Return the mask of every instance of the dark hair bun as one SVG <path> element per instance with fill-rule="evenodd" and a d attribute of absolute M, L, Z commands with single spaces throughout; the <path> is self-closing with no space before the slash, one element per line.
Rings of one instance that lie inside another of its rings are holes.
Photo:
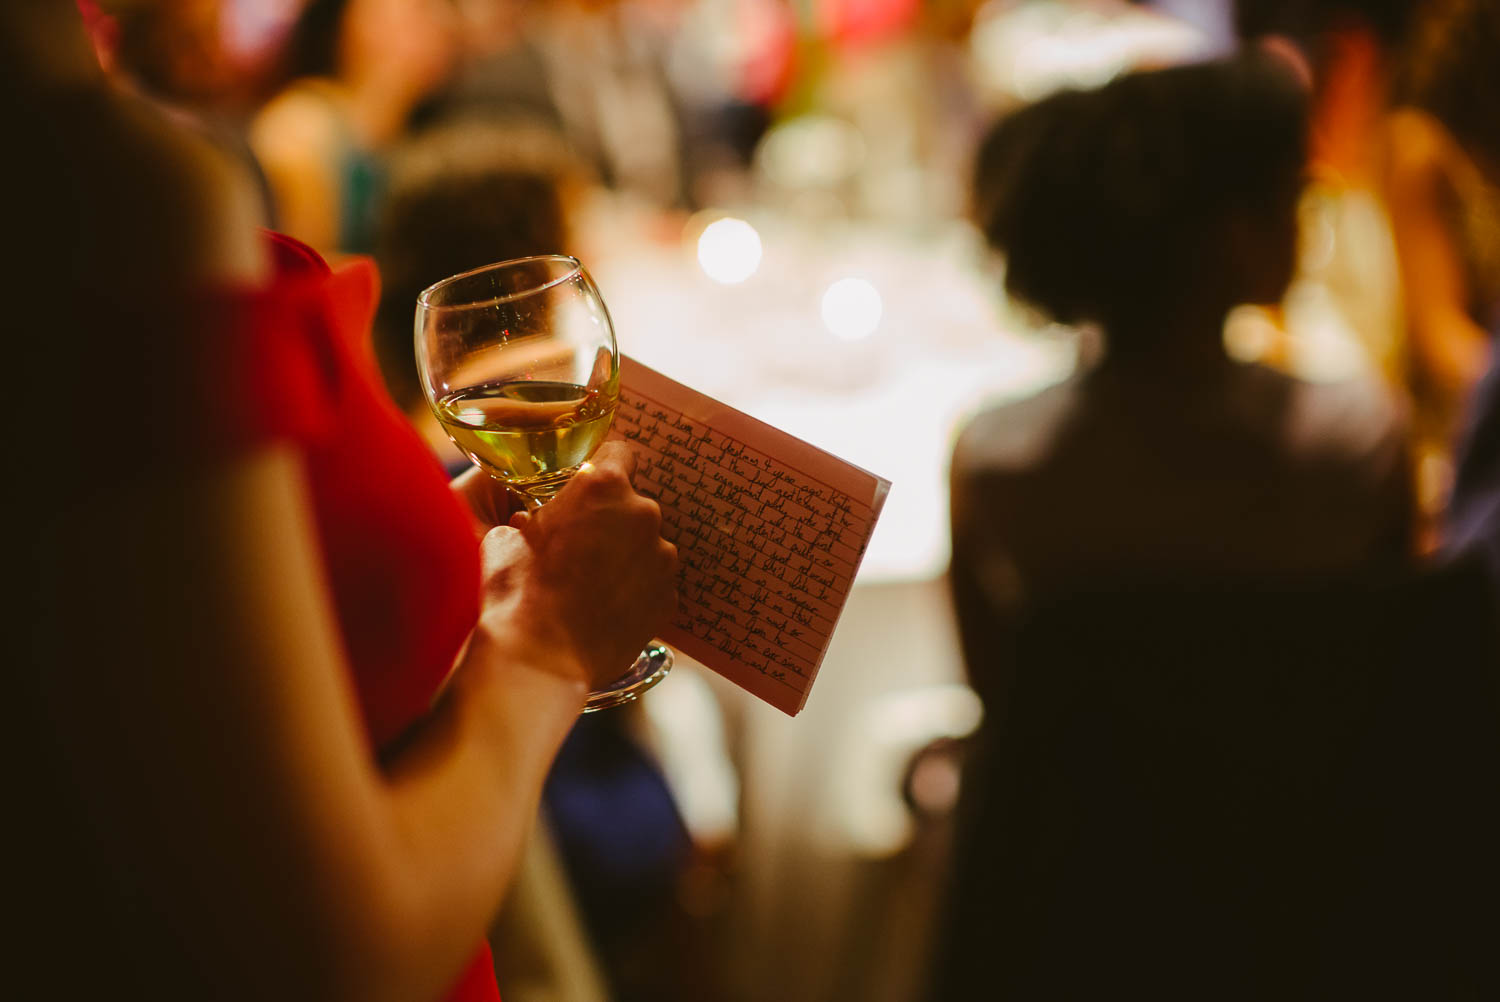
<path fill-rule="evenodd" d="M 1231 212 L 1290 214 L 1304 159 L 1305 96 L 1292 73 L 1272 57 L 1247 53 L 1231 59 L 1122 76 L 1095 91 L 1062 91 L 1003 118 L 985 138 L 977 158 L 974 201 L 978 224 L 1007 261 L 1006 289 L 1066 323 L 1144 318 L 1224 261 L 1215 251 Z"/>

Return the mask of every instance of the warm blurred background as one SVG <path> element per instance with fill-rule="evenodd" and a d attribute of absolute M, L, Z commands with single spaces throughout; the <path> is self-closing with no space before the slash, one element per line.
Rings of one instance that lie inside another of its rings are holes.
<path fill-rule="evenodd" d="M 1236 13 L 1230 1 L 948 0 L 162 0 L 125 5 L 95 32 L 114 71 L 238 153 L 263 182 L 268 220 L 328 254 L 375 254 L 386 284 L 376 343 L 393 395 L 443 450 L 411 375 L 411 309 L 417 291 L 444 276 L 511 256 L 560 251 L 583 259 L 605 293 L 624 353 L 894 482 L 888 502 L 806 712 L 789 720 L 706 672 L 685 665 L 635 711 L 585 720 L 565 749 L 548 790 L 545 830 L 496 934 L 502 993 L 508 1001 L 609 999 L 905 1002 L 920 997 L 959 782 L 957 743 L 980 727 L 984 704 L 968 685 L 949 595 L 949 463 L 960 428 L 984 407 L 1030 396 L 1086 367 L 1099 351 L 1097 330 L 1052 323 L 1004 294 L 1004 265 L 973 218 L 975 153 L 994 120 L 1065 88 L 1093 88 L 1129 70 L 1204 60 L 1236 46 Z M 1242 4 L 1240 29 L 1266 38 L 1315 96 L 1297 272 L 1281 305 L 1234 311 L 1224 331 L 1228 354 L 1322 383 L 1362 382 L 1416 416 L 1412 462 L 1419 548 L 1434 546 L 1431 523 L 1445 496 L 1455 415 L 1487 352 L 1476 331 L 1427 335 L 1403 290 L 1385 158 L 1368 153 L 1393 63 L 1376 20 L 1298 21 L 1299 4 Z M 1481 281 L 1497 230 L 1468 226 Z M 1460 180 L 1489 211 L 1488 191 L 1471 168 Z"/>

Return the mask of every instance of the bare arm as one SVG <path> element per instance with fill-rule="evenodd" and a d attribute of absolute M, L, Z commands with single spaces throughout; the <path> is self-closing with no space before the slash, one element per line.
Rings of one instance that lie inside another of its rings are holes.
<path fill-rule="evenodd" d="M 436 998 L 470 955 L 498 904 L 531 820 L 550 758 L 577 714 L 586 688 L 615 676 L 670 611 L 672 552 L 659 539 L 654 506 L 629 493 L 620 456 L 561 496 L 555 524 L 496 530 L 485 540 L 487 601 L 446 699 L 431 722 L 383 772 L 368 751 L 347 681 L 294 455 L 273 449 L 207 477 L 175 485 L 168 504 L 157 487 L 113 495 L 108 509 L 130 532 L 98 532 L 56 541 L 55 554 L 74 568 L 77 594 L 106 596 L 52 666 L 66 680 L 56 713 L 93 809 L 138 878 L 191 921 L 176 932 L 244 998 Z M 603 564 L 594 595 L 584 595 L 589 567 Z M 628 585 L 610 574 L 624 561 L 636 568 Z M 134 569 L 128 595 L 119 596 L 123 568 Z M 581 520 L 597 526 L 591 540 L 575 532 Z M 604 606 L 615 616 L 594 618 L 588 610 Z"/>

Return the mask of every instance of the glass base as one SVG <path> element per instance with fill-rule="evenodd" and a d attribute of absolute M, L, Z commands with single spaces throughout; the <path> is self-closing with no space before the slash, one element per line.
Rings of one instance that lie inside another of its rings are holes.
<path fill-rule="evenodd" d="M 662 680 L 672 668 L 673 656 L 669 648 L 659 642 L 653 641 L 641 652 L 630 670 L 607 688 L 589 693 L 581 712 L 589 713 L 630 702 Z"/>

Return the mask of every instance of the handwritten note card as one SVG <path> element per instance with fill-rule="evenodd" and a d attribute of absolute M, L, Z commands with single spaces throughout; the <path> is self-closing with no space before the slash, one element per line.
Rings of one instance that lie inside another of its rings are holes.
<path fill-rule="evenodd" d="M 641 493 L 658 501 L 663 513 L 663 536 L 677 545 L 681 564 L 679 612 L 661 639 L 792 716 L 805 704 L 890 485 L 883 480 L 627 358 L 622 358 L 621 400 L 611 437 L 627 439 L 641 455 L 634 483 Z"/>

